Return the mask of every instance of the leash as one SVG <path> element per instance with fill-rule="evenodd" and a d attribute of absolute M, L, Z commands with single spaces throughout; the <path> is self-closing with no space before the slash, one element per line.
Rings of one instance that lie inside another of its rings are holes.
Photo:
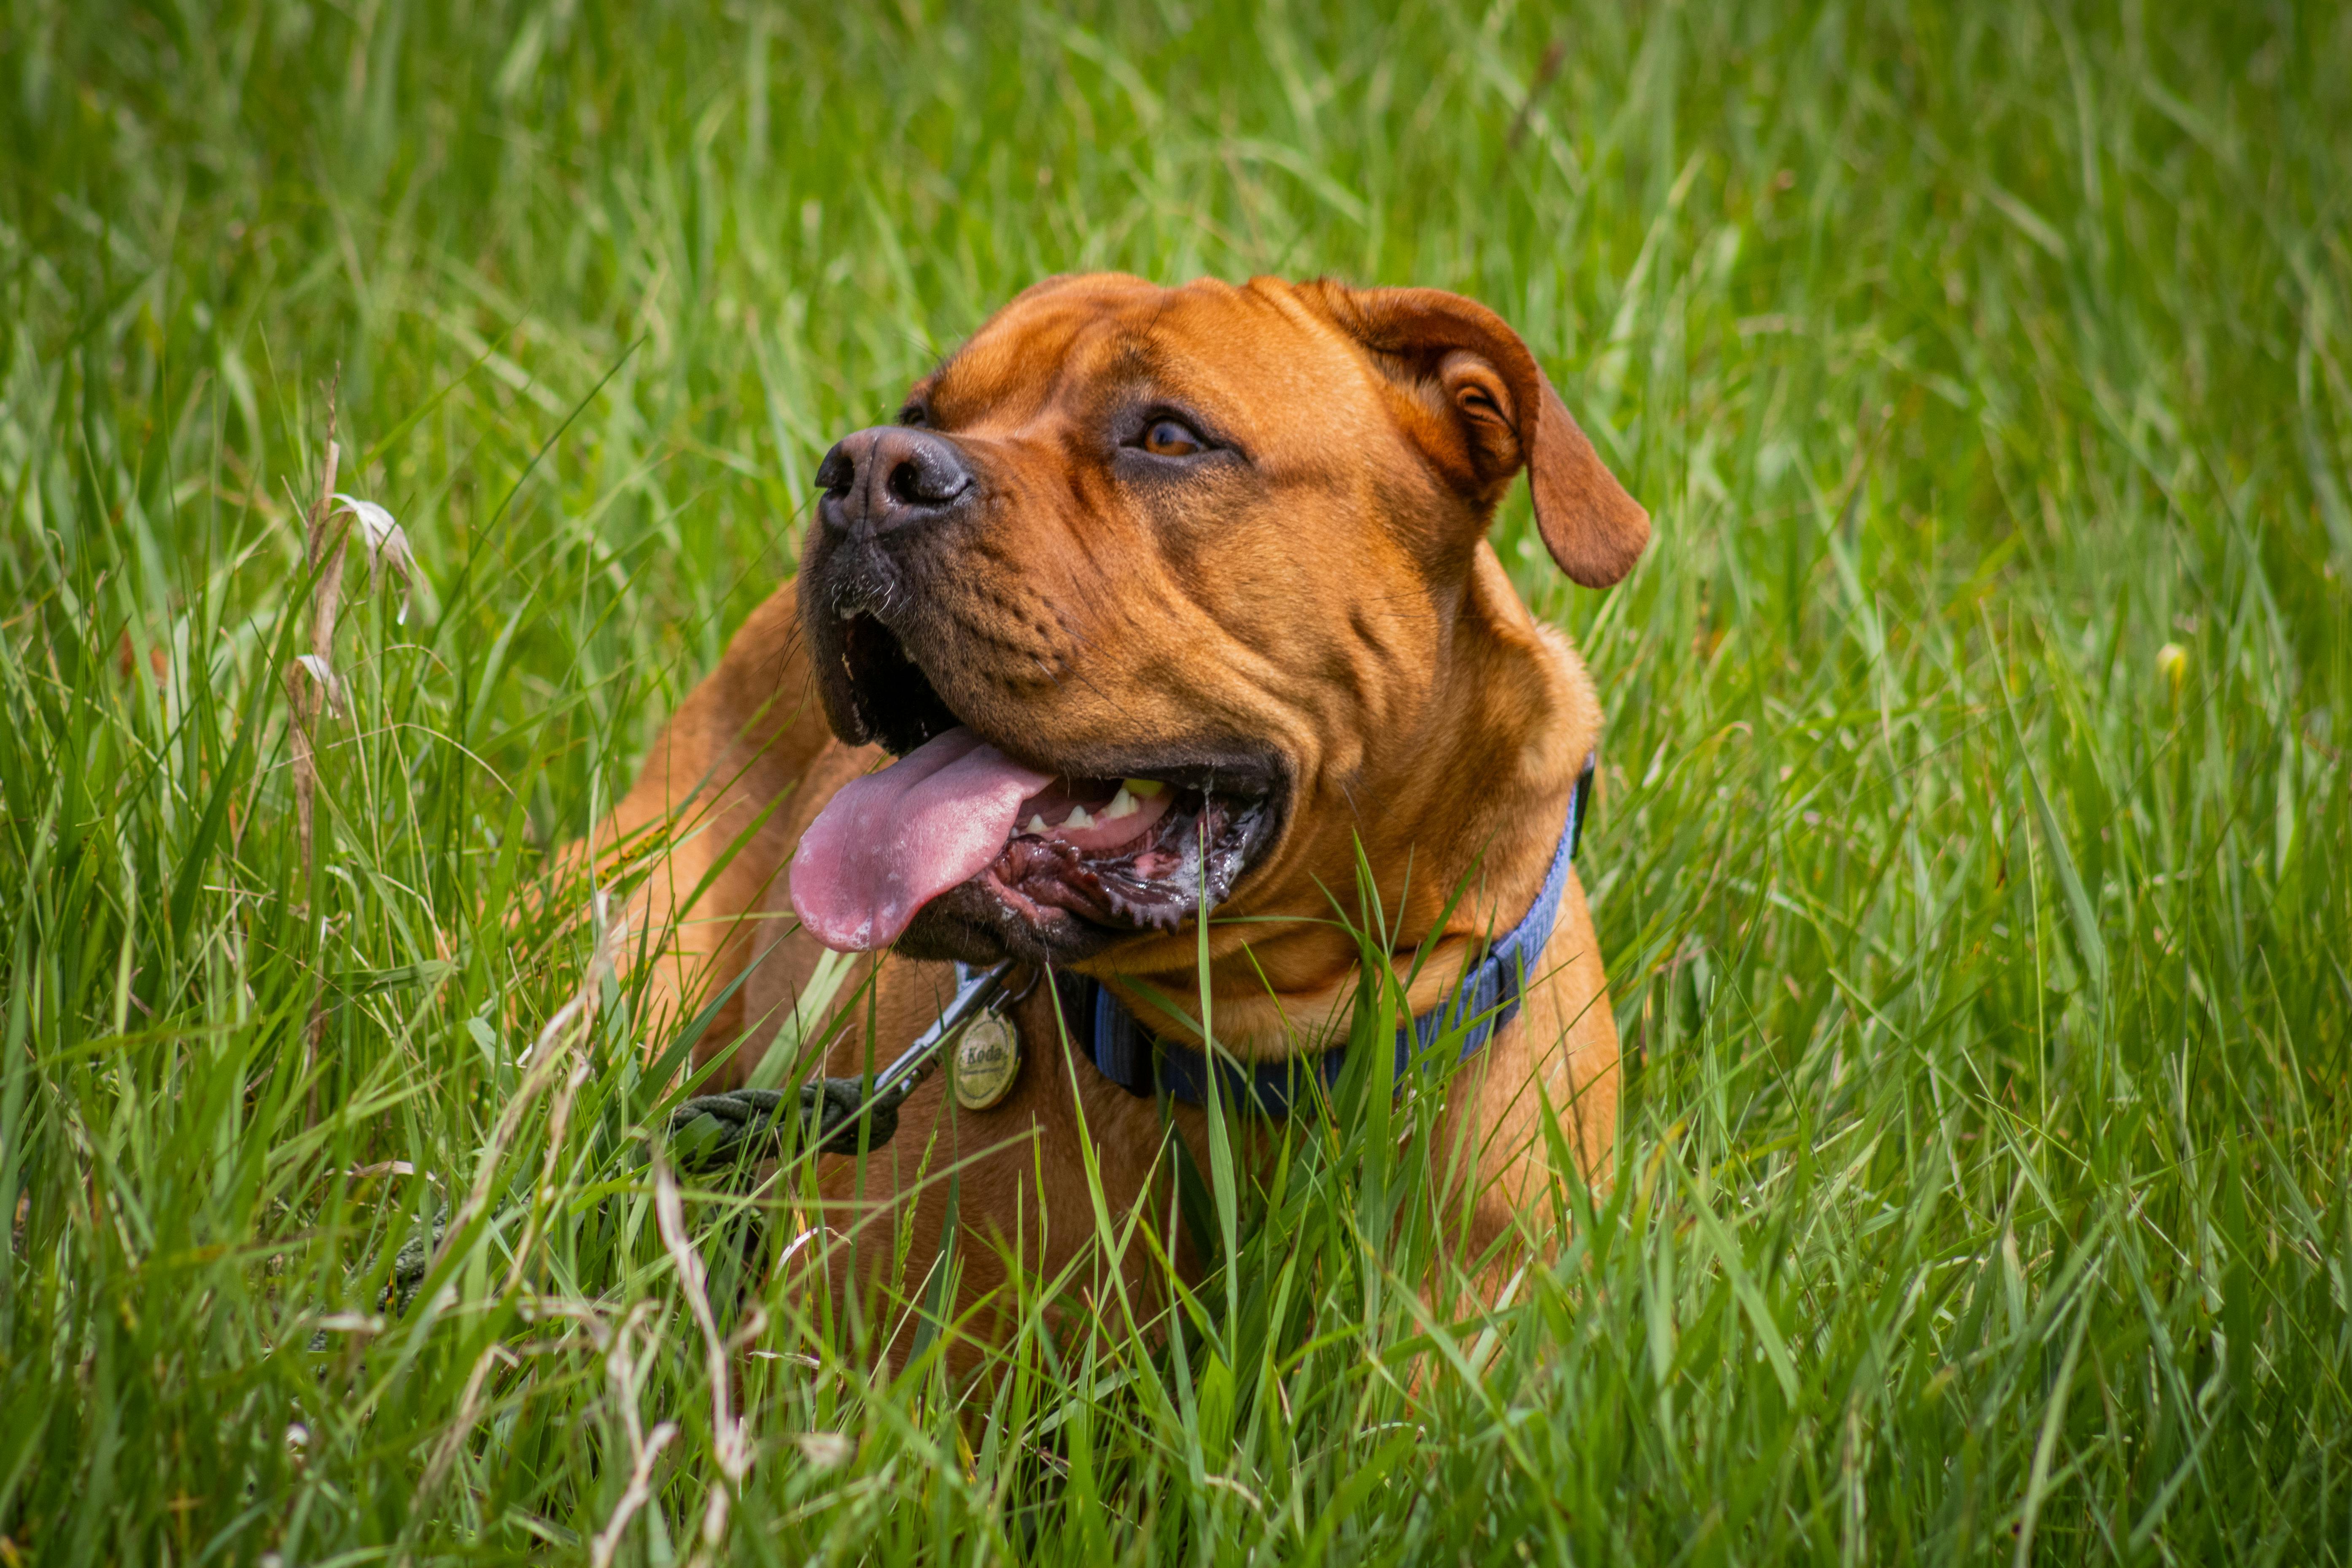
<path fill-rule="evenodd" d="M 1008 961 L 978 972 L 959 966 L 960 986 L 938 1019 L 868 1084 L 863 1077 L 828 1077 L 801 1085 L 797 1090 L 744 1089 L 688 1099 L 673 1110 L 664 1141 L 673 1164 L 699 1173 L 785 1155 L 793 1149 L 851 1155 L 887 1144 L 896 1132 L 898 1109 L 947 1050 L 1029 992 L 1009 988 L 1015 965 Z M 397 1250 L 381 1306 L 404 1315 L 446 1230 L 446 1206 Z M 323 1330 L 310 1343 L 313 1351 L 326 1348 Z M 1012 1080 L 1007 1071 L 998 1095 Z"/>

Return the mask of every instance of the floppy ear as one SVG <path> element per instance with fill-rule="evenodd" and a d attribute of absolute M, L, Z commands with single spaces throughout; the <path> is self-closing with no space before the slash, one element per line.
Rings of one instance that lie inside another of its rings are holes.
<path fill-rule="evenodd" d="M 1594 589 L 1614 584 L 1631 570 L 1649 539 L 1649 517 L 1603 464 L 1518 335 L 1496 312 L 1462 296 L 1433 289 L 1380 289 L 1359 290 L 1332 289 L 1327 296 L 1339 322 L 1375 353 L 1402 363 L 1386 367 L 1441 389 L 1456 424 L 1451 433 L 1416 432 L 1416 437 L 1441 437 L 1430 457 L 1444 470 L 1467 466 L 1482 503 L 1492 504 L 1521 466 L 1528 468 L 1538 529 L 1553 560 L 1573 581 Z"/>

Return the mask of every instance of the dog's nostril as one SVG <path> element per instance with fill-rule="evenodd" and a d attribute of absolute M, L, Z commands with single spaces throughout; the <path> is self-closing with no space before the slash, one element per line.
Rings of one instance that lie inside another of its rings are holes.
<path fill-rule="evenodd" d="M 844 444 L 837 443 L 826 454 L 815 474 L 816 484 L 827 493 L 837 498 L 845 494 L 855 481 L 856 464 L 843 449 Z"/>
<path fill-rule="evenodd" d="M 946 464 L 926 459 L 928 455 L 916 455 L 901 460 L 891 469 L 886 483 L 892 497 L 902 504 L 916 506 L 939 506 L 954 500 L 969 483 L 966 476 Z"/>

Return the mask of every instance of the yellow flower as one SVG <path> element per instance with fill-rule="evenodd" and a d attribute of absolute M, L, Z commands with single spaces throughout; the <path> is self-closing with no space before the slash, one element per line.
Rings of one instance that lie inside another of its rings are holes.
<path fill-rule="evenodd" d="M 2168 682 L 2174 698 L 2178 698 L 2186 676 L 2189 661 L 2188 650 L 2179 644 L 2168 642 L 2159 648 L 2155 658 L 2156 668 Z"/>

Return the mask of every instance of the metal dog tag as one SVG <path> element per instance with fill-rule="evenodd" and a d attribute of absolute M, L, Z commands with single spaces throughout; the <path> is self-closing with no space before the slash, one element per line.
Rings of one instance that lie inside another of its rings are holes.
<path fill-rule="evenodd" d="M 956 1046 L 953 1061 L 952 1087 L 959 1105 L 975 1112 L 992 1108 L 1006 1098 L 1019 1075 L 1021 1054 L 1017 1033 L 1011 1022 L 997 1013 L 985 1013 L 964 1030 Z"/>

